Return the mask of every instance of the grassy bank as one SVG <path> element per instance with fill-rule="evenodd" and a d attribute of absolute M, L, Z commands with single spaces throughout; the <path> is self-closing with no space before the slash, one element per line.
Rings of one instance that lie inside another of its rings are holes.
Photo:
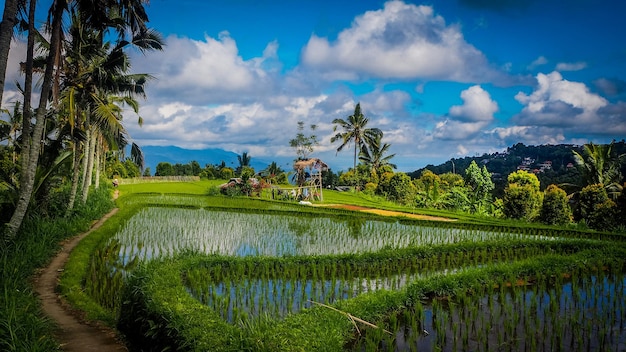
<path fill-rule="evenodd" d="M 198 181 L 121 185 L 117 205 L 121 210 L 100 229 L 81 242 L 72 254 L 61 281 L 61 290 L 75 306 L 87 312 L 90 318 L 104 321 L 111 325 L 119 323 L 135 344 L 157 348 L 169 347 L 187 350 L 261 351 L 284 350 L 341 350 L 354 336 L 354 326 L 346 316 L 321 307 L 311 308 L 285 318 L 259 317 L 251 321 L 243 319 L 233 324 L 227 322 L 217 312 L 190 296 L 183 280 L 191 268 L 214 265 L 216 260 L 222 260 L 221 267 L 236 265 L 240 260 L 232 257 L 220 258 L 194 254 L 148 262 L 135 271 L 130 285 L 123 285 L 124 297 L 119 291 L 102 291 L 101 296 L 117 295 L 118 303 L 126 302 L 122 310 L 115 304 L 113 309 L 104 308 L 98 300 L 86 293 L 84 282 L 94 264 L 94 255 L 135 214 L 145 207 L 167 207 L 235 211 L 239 213 L 272 214 L 298 214 L 299 218 L 332 217 L 347 219 L 379 220 L 430 226 L 452 227 L 476 231 L 510 231 L 526 235 L 562 238 L 549 245 L 563 245 L 563 253 L 549 246 L 541 245 L 541 257 L 530 259 L 518 258 L 512 263 L 480 263 L 486 267 L 472 272 L 413 282 L 400 290 L 371 292 L 334 304 L 337 308 L 368 320 L 377 321 L 384 320 L 388 313 L 409 307 L 425 297 L 436 295 L 454 295 L 492 285 L 502 285 L 503 281 L 531 275 L 546 277 L 563 270 L 581 270 L 590 265 L 623 265 L 623 235 L 591 232 L 485 218 L 435 211 L 418 211 L 430 215 L 454 217 L 458 220 L 452 223 L 387 218 L 377 215 L 345 210 L 298 205 L 294 202 L 273 201 L 263 197 L 252 199 L 206 195 L 222 181 Z M 320 260 L 326 263 L 348 263 L 378 270 L 377 264 L 420 255 L 412 249 L 397 251 L 392 249 L 368 254 L 326 257 L 290 258 L 298 268 L 321 267 Z M 416 213 L 416 209 L 398 206 L 376 198 L 348 192 L 324 191 L 324 203 L 357 205 L 375 208 Z M 494 248 L 494 243 L 480 245 L 476 243 L 445 247 L 421 248 L 432 256 L 453 262 L 455 256 L 444 251 L 449 250 L 464 258 L 475 258 Z M 282 260 L 266 259 L 245 267 L 269 267 L 270 263 L 281 262 L 280 272 L 288 271 Z M 512 253 L 519 247 L 531 246 L 528 240 L 520 245 L 509 244 L 501 248 L 503 252 Z M 608 248 L 606 243 L 586 242 L 588 238 L 616 243 L 615 248 Z"/>
<path fill-rule="evenodd" d="M 88 229 L 94 220 L 98 219 L 113 207 L 111 199 L 111 189 L 104 188 L 92 192 L 86 204 L 80 206 L 68 217 L 53 219 L 32 216 L 26 219 L 15 240 L 8 243 L 0 242 L 0 288 L 0 351 L 54 351 L 59 350 L 59 346 L 52 336 L 52 324 L 43 316 L 39 306 L 39 300 L 33 290 L 32 281 L 37 269 L 45 266 L 60 248 L 60 242 L 65 239 Z"/>

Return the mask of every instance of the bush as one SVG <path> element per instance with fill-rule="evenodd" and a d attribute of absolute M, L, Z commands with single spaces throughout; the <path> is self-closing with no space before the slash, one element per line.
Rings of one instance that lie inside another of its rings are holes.
<path fill-rule="evenodd" d="M 577 211 L 577 218 L 585 221 L 590 228 L 598 230 L 611 230 L 617 226 L 618 209 L 615 203 L 609 199 L 606 190 L 602 184 L 594 184 L 586 187 L 581 190 L 579 197 Z"/>
<path fill-rule="evenodd" d="M 540 221 L 546 224 L 553 225 L 564 225 L 571 222 L 572 214 L 569 206 L 566 192 L 557 186 L 555 185 L 549 185 L 544 192 L 544 198 L 539 217 Z"/>
<path fill-rule="evenodd" d="M 110 189 L 104 188 L 90 193 L 87 203 L 81 206 L 68 217 L 45 218 L 31 212 L 26 217 L 15 239 L 10 242 L 0 241 L 0 292 L 3 292 L 0 301 L 0 351 L 60 351 L 59 345 L 53 338 L 53 327 L 49 319 L 42 317 L 39 300 L 32 289 L 32 278 L 37 269 L 45 265 L 59 248 L 59 242 L 68 237 L 87 229 L 93 220 L 98 219 L 110 209 L 113 203 L 110 199 Z"/>
<path fill-rule="evenodd" d="M 365 193 L 369 195 L 374 195 L 377 187 L 377 184 L 370 182 L 369 182 L 365 185 L 364 189 L 364 193 Z"/>
<path fill-rule="evenodd" d="M 506 217 L 517 219 L 531 220 L 536 217 L 540 208 L 542 200 L 542 195 L 540 191 L 540 185 L 539 181 L 535 175 L 522 170 L 510 174 L 507 179 L 508 183 L 503 200 L 503 211 Z"/>

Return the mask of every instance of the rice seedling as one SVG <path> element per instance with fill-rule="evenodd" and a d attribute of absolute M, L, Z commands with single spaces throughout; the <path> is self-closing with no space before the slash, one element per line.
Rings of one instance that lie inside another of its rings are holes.
<path fill-rule="evenodd" d="M 373 252 L 388 248 L 403 248 L 419 246 L 435 246 L 454 243 L 528 239 L 551 240 L 555 238 L 535 235 L 531 236 L 514 233 L 496 232 L 445 227 L 423 226 L 395 221 L 364 220 L 357 228 L 352 222 L 333 217 L 316 217 L 211 211 L 203 209 L 191 209 L 151 207 L 143 209 L 132 217 L 114 236 L 126 249 L 122 256 L 128 258 L 138 255 L 143 260 L 172 256 L 182 251 L 187 251 L 236 256 L 269 256 L 320 255 Z M 448 263 L 456 257 L 450 256 L 443 259 Z M 504 260 L 511 256 L 511 252 L 505 252 Z"/>
<path fill-rule="evenodd" d="M 426 314 L 417 314 L 407 309 L 401 316 L 402 321 L 399 325 L 390 320 L 388 326 L 396 325 L 396 339 L 393 345 L 380 351 L 419 350 L 481 350 L 488 351 L 511 350 L 561 350 L 580 351 L 599 350 L 616 351 L 621 350 L 626 342 L 626 332 L 623 327 L 626 322 L 626 302 L 623 298 L 626 285 L 626 275 L 621 271 L 579 275 L 566 280 L 558 280 L 547 287 L 539 284 L 528 286 L 515 286 L 478 296 L 459 295 L 449 301 L 433 300 L 424 308 Z M 368 341 L 364 345 L 376 345 L 377 341 Z M 376 339 L 375 335 L 364 337 Z"/>

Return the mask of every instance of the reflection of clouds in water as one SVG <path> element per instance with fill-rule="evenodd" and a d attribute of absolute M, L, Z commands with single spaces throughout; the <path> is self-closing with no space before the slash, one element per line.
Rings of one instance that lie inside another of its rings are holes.
<path fill-rule="evenodd" d="M 143 258 L 155 258 L 171 256 L 184 251 L 237 256 L 248 255 L 282 256 L 287 255 L 316 255 L 372 252 L 385 248 L 405 248 L 411 246 L 438 245 L 468 241 L 475 242 L 498 239 L 542 239 L 541 237 L 507 233 L 463 229 L 428 227 L 390 221 L 374 221 L 361 217 L 349 217 L 345 218 L 241 213 L 200 209 L 160 208 L 144 208 L 129 220 L 125 226 L 114 236 L 123 245 L 119 255 L 126 257 L 137 255 Z"/>

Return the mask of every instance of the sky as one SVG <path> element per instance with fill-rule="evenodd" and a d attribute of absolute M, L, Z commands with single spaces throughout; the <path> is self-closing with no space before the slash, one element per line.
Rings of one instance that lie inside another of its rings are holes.
<path fill-rule="evenodd" d="M 352 166 L 352 145 L 337 154 L 338 143 L 331 143 L 334 119 L 350 116 L 359 102 L 370 127 L 381 128 L 399 171 L 410 171 L 453 158 L 503 151 L 513 144 L 605 143 L 626 138 L 626 2 L 621 0 L 455 0 L 408 1 L 242 0 L 218 1 L 187 0 L 151 0 L 147 8 L 150 26 L 162 34 L 167 45 L 162 52 L 132 53 L 133 71 L 154 76 L 146 88 L 147 98 L 140 100 L 143 124 L 140 128 L 131 112 L 124 121 L 133 141 L 140 145 L 173 145 L 190 149 L 219 148 L 268 160 L 296 157 L 288 141 L 296 136 L 298 120 L 317 125 L 316 134 L 320 142 L 313 154 L 328 163 L 334 170 L 346 170 Z"/>

